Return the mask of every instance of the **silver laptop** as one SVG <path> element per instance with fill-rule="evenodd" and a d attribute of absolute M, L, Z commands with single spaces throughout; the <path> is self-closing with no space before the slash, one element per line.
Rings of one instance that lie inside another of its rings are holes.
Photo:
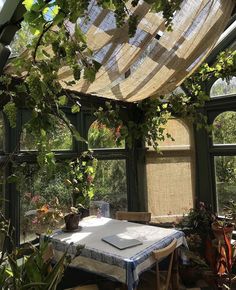
<path fill-rule="evenodd" d="M 110 235 L 112 236 L 103 237 L 102 240 L 107 243 L 108 243 L 113 246 L 121 250 L 125 249 L 139 245 L 143 244 L 142 243 L 140 240 L 128 238 L 124 238 L 117 235 Z"/>

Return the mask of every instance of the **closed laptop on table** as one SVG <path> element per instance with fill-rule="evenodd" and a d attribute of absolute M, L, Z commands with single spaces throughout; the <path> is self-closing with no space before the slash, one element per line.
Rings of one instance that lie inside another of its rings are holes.
<path fill-rule="evenodd" d="M 107 243 L 108 243 L 113 246 L 121 250 L 125 249 L 139 245 L 143 244 L 142 243 L 140 240 L 129 238 L 121 237 L 118 235 L 110 235 L 112 236 L 103 237 L 102 240 Z"/>

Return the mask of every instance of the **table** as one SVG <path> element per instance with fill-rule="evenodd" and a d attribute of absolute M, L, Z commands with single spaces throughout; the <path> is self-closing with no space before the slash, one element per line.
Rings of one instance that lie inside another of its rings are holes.
<path fill-rule="evenodd" d="M 93 272 L 97 274 L 115 279 L 127 285 L 129 290 L 135 289 L 138 283 L 140 274 L 151 267 L 156 262 L 152 256 L 152 251 L 167 246 L 175 237 L 177 240 L 177 246 L 184 244 L 186 245 L 185 237 L 183 232 L 173 229 L 169 229 L 153 226 L 145 225 L 112 219 L 103 217 L 99 218 L 92 216 L 84 219 L 79 223 L 81 230 L 77 232 L 64 232 L 60 229 L 55 231 L 50 237 L 52 242 L 56 260 L 58 260 L 66 249 L 73 256 L 76 252 L 76 246 L 80 245 L 84 245 L 81 255 L 73 259 L 70 265 L 82 269 Z M 119 234 L 140 240 L 142 244 L 128 249 L 120 250 L 102 240 L 102 238 L 114 234 Z"/>

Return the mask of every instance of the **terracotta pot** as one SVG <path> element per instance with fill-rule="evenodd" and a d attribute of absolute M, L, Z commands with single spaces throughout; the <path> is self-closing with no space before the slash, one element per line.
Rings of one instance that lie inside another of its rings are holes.
<path fill-rule="evenodd" d="M 225 233 L 229 241 L 231 241 L 232 237 L 232 234 L 234 229 L 234 225 L 229 225 L 224 227 L 220 225 L 216 222 L 213 222 L 211 228 L 212 226 L 213 235 L 214 233 L 215 238 L 223 243 L 224 243 L 224 232 L 225 230 Z M 222 230 L 224 229 L 224 231 Z"/>
<path fill-rule="evenodd" d="M 71 231 L 78 229 L 79 222 L 80 218 L 80 215 L 79 214 L 71 213 L 69 214 L 64 217 L 66 228 L 66 230 Z"/>

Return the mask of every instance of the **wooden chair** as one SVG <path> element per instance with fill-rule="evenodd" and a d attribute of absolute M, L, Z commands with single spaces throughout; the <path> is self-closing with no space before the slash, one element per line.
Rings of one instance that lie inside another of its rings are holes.
<path fill-rule="evenodd" d="M 151 218 L 151 213 L 149 212 L 133 212 L 121 211 L 117 211 L 116 214 L 116 219 L 121 220 L 125 220 L 135 222 L 139 222 L 147 224 L 150 222 Z"/>
<path fill-rule="evenodd" d="M 169 288 L 172 271 L 174 254 L 176 249 L 177 241 L 175 238 L 169 245 L 164 248 L 157 250 L 153 251 L 153 257 L 155 258 L 156 262 L 156 289 L 159 290 L 161 289 L 160 277 L 159 262 L 165 258 L 167 258 L 169 255 L 170 257 L 169 264 L 168 266 L 167 275 L 165 283 L 163 290 L 168 290 Z"/>

